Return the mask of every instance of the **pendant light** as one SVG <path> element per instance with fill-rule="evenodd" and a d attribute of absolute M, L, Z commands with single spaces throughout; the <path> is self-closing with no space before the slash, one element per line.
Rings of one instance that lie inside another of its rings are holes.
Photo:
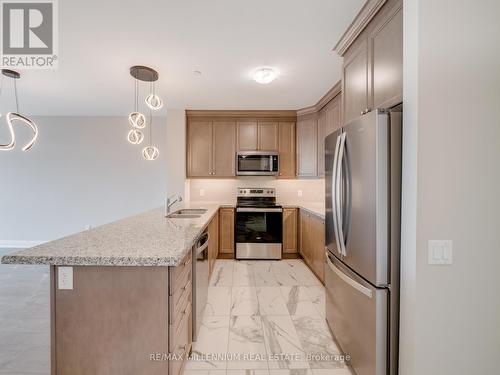
<path fill-rule="evenodd" d="M 17 123 L 21 124 L 25 124 L 26 126 L 30 127 L 33 132 L 33 135 L 30 141 L 23 146 L 22 150 L 27 151 L 32 148 L 36 141 L 38 136 L 38 128 L 36 124 L 30 119 L 23 115 L 19 114 L 19 107 L 17 89 L 17 85 L 16 80 L 20 78 L 20 73 L 15 71 L 6 69 L 2 69 L 2 80 L 0 83 L 0 95 L 3 87 L 4 76 L 10 78 L 14 80 L 14 91 L 16 106 L 16 112 L 8 112 L 5 117 L 8 128 L 10 135 L 10 142 L 5 144 L 0 143 L 0 150 L 5 150 L 7 151 L 15 149 L 16 140 L 13 125 Z"/>
<path fill-rule="evenodd" d="M 150 109 L 155 111 L 161 109 L 163 105 L 163 101 L 161 99 L 155 92 L 155 83 L 151 81 L 150 86 L 150 93 L 147 98 L 146 96 L 145 102 Z"/>
<path fill-rule="evenodd" d="M 159 151 L 158 148 L 152 145 L 152 132 L 153 120 L 152 115 L 150 109 L 149 116 L 150 119 L 149 124 L 149 145 L 143 148 L 142 152 L 143 158 L 149 161 L 152 161 L 157 159 L 159 155 Z"/>

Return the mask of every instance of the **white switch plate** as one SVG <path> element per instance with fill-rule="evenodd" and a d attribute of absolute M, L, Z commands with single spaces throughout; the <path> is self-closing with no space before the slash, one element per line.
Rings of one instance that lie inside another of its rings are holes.
<path fill-rule="evenodd" d="M 303 193 L 302 190 L 298 190 L 297 193 L 298 197 L 302 197 Z"/>
<path fill-rule="evenodd" d="M 93 227 L 89 224 L 85 225 L 85 230 L 89 230 Z"/>
<path fill-rule="evenodd" d="M 204 189 L 200 189 L 199 192 L 200 197 L 206 196 L 205 195 L 205 190 Z"/>
<path fill-rule="evenodd" d="M 72 290 L 73 288 L 73 267 L 58 266 L 58 289 L 65 290 Z"/>
<path fill-rule="evenodd" d="M 453 263 L 453 240 L 428 240 L 428 264 L 437 265 L 449 265 Z"/>

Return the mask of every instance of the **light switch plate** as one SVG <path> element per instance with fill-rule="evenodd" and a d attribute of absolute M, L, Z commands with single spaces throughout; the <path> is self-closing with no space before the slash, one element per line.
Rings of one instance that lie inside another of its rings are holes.
<path fill-rule="evenodd" d="M 205 190 L 204 189 L 200 189 L 199 191 L 199 195 L 200 197 L 204 197 L 205 195 Z"/>
<path fill-rule="evenodd" d="M 428 240 L 428 264 L 435 265 L 449 265 L 453 263 L 453 240 Z"/>
<path fill-rule="evenodd" d="M 58 269 L 58 289 L 63 290 L 72 290 L 73 288 L 73 267 L 59 266 Z"/>
<path fill-rule="evenodd" d="M 302 190 L 298 190 L 297 193 L 298 197 L 302 197 L 303 193 Z"/>

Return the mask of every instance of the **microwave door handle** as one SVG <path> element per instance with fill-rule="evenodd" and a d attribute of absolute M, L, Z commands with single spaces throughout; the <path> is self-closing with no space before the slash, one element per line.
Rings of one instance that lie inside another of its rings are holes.
<path fill-rule="evenodd" d="M 273 171 L 273 157 L 271 154 L 269 157 L 270 161 L 269 168 L 270 173 L 271 172 Z"/>
<path fill-rule="evenodd" d="M 340 144 L 342 133 L 337 138 L 334 154 L 333 168 L 332 175 L 332 189 L 331 194 L 332 206 L 333 226 L 337 250 L 341 256 L 342 254 L 342 249 L 340 245 L 338 228 L 337 215 L 337 206 L 336 201 L 337 191 L 335 181 L 336 183 L 336 178 L 338 171 L 338 157 Z"/>
<path fill-rule="evenodd" d="M 337 173 L 335 181 L 336 191 L 336 202 L 337 210 L 336 208 L 337 220 L 337 227 L 339 240 L 341 247 L 342 256 L 346 256 L 345 241 L 343 229 L 343 219 L 342 215 L 343 209 L 343 203 L 341 200 L 341 184 L 343 175 L 342 172 L 342 166 L 344 157 L 345 145 L 346 133 L 342 133 L 340 143 L 337 169 Z"/>

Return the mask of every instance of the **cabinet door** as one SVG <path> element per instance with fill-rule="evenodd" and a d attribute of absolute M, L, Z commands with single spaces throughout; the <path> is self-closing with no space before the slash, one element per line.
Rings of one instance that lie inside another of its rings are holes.
<path fill-rule="evenodd" d="M 339 94 L 327 104 L 326 109 L 326 124 L 325 137 L 329 135 L 337 130 L 341 127 L 341 94 Z"/>
<path fill-rule="evenodd" d="M 278 151 L 278 122 L 258 122 L 258 149 L 265 151 Z"/>
<path fill-rule="evenodd" d="M 219 246 L 220 250 L 220 253 L 227 254 L 234 254 L 234 208 L 221 208 L 219 212 L 220 218 L 220 242 Z"/>
<path fill-rule="evenodd" d="M 317 176 L 317 140 L 318 135 L 317 118 L 313 116 L 305 119 L 299 119 L 297 122 L 297 126 L 296 130 L 297 134 L 297 176 L 302 177 L 313 177 Z"/>
<path fill-rule="evenodd" d="M 373 98 L 374 108 L 390 106 L 397 104 L 402 101 L 403 83 L 403 15 L 402 8 L 400 7 L 394 10 L 382 23 L 374 32 L 371 36 L 373 54 L 372 59 L 373 85 Z"/>
<path fill-rule="evenodd" d="M 212 176 L 212 122 L 202 122 L 192 121 L 188 124 L 187 147 L 188 148 L 187 173 L 187 177 L 207 177 Z"/>
<path fill-rule="evenodd" d="M 254 151 L 258 149 L 258 131 L 257 122 L 237 122 L 237 128 L 238 150 L 241 151 Z"/>
<path fill-rule="evenodd" d="M 358 48 L 357 50 L 351 52 L 345 57 L 343 69 L 343 88 L 342 92 L 344 103 L 344 123 L 347 123 L 359 116 L 368 108 L 368 44 L 365 40 Z"/>
<path fill-rule="evenodd" d="M 295 178 L 296 172 L 296 156 L 295 147 L 296 143 L 295 130 L 295 122 L 279 122 L 279 139 L 278 143 L 279 157 L 279 178 Z"/>
<path fill-rule="evenodd" d="M 283 208 L 283 253 L 297 253 L 297 209 L 293 208 Z"/>
<path fill-rule="evenodd" d="M 326 259 L 325 254 L 325 228 L 324 221 L 312 215 L 310 227 L 311 227 L 311 237 L 312 242 L 311 257 L 312 265 L 314 272 L 323 283 L 324 281 L 324 267 Z"/>
<path fill-rule="evenodd" d="M 300 252 L 302 256 L 308 265 L 311 266 L 311 250 L 310 252 L 311 246 L 311 233 L 310 220 L 311 222 L 310 214 L 303 210 L 300 210 Z"/>
<path fill-rule="evenodd" d="M 215 215 L 209 224 L 208 228 L 209 236 L 209 247 L 208 251 L 209 265 L 209 269 L 210 275 L 212 271 L 216 257 L 217 258 L 219 250 L 219 216 Z"/>
<path fill-rule="evenodd" d="M 236 124 L 233 122 L 213 122 L 213 170 L 212 172 L 214 176 L 223 177 L 228 177 L 235 176 L 236 145 Z"/>
<path fill-rule="evenodd" d="M 326 129 L 327 113 L 324 107 L 319 113 L 317 124 L 318 128 L 317 151 L 318 169 L 317 173 L 318 177 L 324 177 L 325 173 L 325 137 Z"/>

